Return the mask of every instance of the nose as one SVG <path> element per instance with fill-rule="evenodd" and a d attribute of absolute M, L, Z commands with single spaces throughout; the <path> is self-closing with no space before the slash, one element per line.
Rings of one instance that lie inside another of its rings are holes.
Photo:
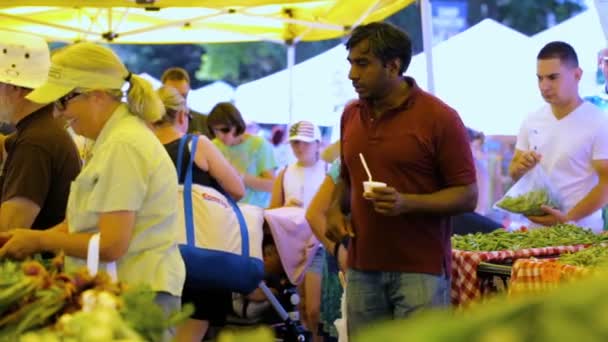
<path fill-rule="evenodd" d="M 359 77 L 358 74 L 352 64 L 349 70 L 348 78 L 352 81 L 354 81 L 358 80 Z"/>

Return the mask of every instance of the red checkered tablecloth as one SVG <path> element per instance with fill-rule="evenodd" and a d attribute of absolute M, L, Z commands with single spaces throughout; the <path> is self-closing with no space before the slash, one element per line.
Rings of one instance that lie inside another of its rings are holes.
<path fill-rule="evenodd" d="M 572 246 L 564 246 L 524 249 L 512 251 L 475 252 L 456 250 L 452 250 L 452 271 L 451 294 L 452 305 L 465 305 L 472 301 L 481 297 L 483 291 L 480 280 L 477 275 L 477 268 L 480 262 L 484 262 L 501 263 L 509 260 L 524 259 L 532 257 L 539 257 L 557 255 L 567 252 L 575 252 L 579 250 L 584 249 L 587 245 L 576 245 Z"/>
<path fill-rule="evenodd" d="M 562 282 L 579 278 L 586 275 L 591 271 L 587 268 L 568 265 L 559 263 L 557 259 L 547 259 L 543 260 L 535 259 L 519 259 L 513 265 L 509 288 L 509 295 L 536 293 L 546 291 L 555 288 Z"/>

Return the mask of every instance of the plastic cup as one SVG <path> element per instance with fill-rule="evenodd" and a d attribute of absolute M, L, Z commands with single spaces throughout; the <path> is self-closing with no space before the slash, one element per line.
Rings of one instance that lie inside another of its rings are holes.
<path fill-rule="evenodd" d="M 374 188 L 380 188 L 385 187 L 388 185 L 387 184 L 383 182 L 373 181 L 364 181 L 363 184 L 364 189 L 364 193 L 372 193 Z"/>

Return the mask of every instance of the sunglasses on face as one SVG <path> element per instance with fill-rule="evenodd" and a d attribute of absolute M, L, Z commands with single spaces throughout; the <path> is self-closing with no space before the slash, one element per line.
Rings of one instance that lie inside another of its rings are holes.
<path fill-rule="evenodd" d="M 231 127 L 222 127 L 218 128 L 214 128 L 214 131 L 224 133 L 222 134 L 227 134 L 231 131 Z"/>
<path fill-rule="evenodd" d="M 60 98 L 54 102 L 55 108 L 61 111 L 62 111 L 66 109 L 69 102 L 70 101 L 78 96 L 82 95 L 84 93 L 72 92 Z"/>

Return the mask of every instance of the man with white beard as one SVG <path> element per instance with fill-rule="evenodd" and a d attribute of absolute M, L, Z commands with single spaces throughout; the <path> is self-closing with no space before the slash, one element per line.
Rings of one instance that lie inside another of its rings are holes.
<path fill-rule="evenodd" d="M 46 42 L 39 37 L 0 30 L 0 121 L 10 123 L 16 127 L 16 132 L 0 139 L 4 162 L 0 179 L 0 232 L 16 228 L 46 229 L 64 221 L 70 185 L 80 171 L 80 159 L 73 141 L 60 122 L 53 117 L 54 104 L 39 105 L 24 98 L 34 89 L 42 85 L 46 79 L 50 69 L 50 54 Z M 70 100 L 64 98 L 59 100 L 64 103 Z"/>

